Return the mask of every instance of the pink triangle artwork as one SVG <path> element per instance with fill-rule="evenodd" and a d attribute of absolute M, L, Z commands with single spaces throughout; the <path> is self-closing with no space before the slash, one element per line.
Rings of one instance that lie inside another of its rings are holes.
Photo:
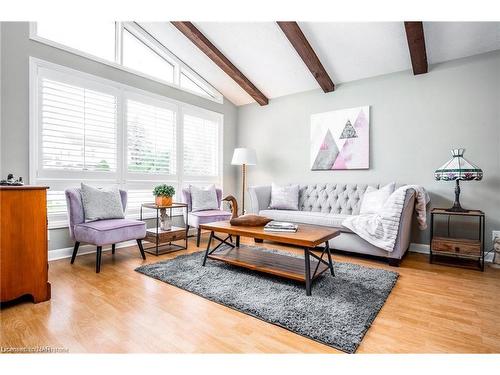
<path fill-rule="evenodd" d="M 359 107 L 316 114 L 311 116 L 311 170 L 336 170 L 369 169 L 369 106 Z"/>

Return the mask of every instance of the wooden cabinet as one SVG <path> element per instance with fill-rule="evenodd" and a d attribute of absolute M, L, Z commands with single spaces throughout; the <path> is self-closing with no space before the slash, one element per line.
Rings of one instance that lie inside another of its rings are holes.
<path fill-rule="evenodd" d="M 48 280 L 48 256 L 46 187 L 34 186 L 0 186 L 0 250 L 1 302 L 9 301 L 25 295 L 31 295 L 35 303 L 50 300 L 51 290 Z"/>

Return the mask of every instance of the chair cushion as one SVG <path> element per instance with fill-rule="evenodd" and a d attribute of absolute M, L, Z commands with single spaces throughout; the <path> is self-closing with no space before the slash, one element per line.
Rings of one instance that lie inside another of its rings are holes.
<path fill-rule="evenodd" d="M 347 233 L 353 233 L 349 229 L 342 226 L 342 221 L 351 215 L 339 214 L 333 214 L 318 212 L 283 210 L 261 210 L 258 214 L 274 220 L 308 224 L 324 226 L 337 228 Z"/>
<path fill-rule="evenodd" d="M 213 184 L 206 187 L 202 188 L 196 186 L 190 185 L 191 201 L 192 206 L 190 211 L 195 212 L 207 210 L 215 210 L 219 209 L 219 204 L 217 196 L 216 189 L 214 184 Z"/>
<path fill-rule="evenodd" d="M 78 224 L 74 226 L 75 241 L 93 244 L 99 246 L 127 241 L 135 239 L 141 239 L 145 237 L 146 233 L 146 223 L 138 220 L 122 219 L 111 219 L 107 220 L 102 220 Z"/>
<path fill-rule="evenodd" d="M 106 219 L 123 219 L 124 217 L 120 192 L 118 188 L 114 187 L 100 189 L 81 183 L 81 194 L 85 218 L 85 221 L 90 221 Z"/>
<path fill-rule="evenodd" d="M 208 223 L 229 220 L 231 217 L 231 213 L 223 210 L 204 210 L 206 211 L 190 212 L 188 216 L 188 221 L 189 225 L 198 228 L 200 224 L 206 224 Z"/>

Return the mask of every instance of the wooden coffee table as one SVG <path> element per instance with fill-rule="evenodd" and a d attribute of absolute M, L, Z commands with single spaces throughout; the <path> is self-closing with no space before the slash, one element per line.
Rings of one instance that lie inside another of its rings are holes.
<path fill-rule="evenodd" d="M 340 234 L 339 230 L 326 227 L 302 224 L 298 224 L 298 231 L 294 233 L 280 232 L 267 232 L 261 227 L 233 226 L 227 221 L 200 225 L 201 229 L 210 230 L 210 236 L 202 265 L 205 266 L 207 258 L 220 261 L 249 269 L 271 274 L 298 281 L 305 282 L 306 295 L 310 296 L 312 281 L 329 269 L 332 276 L 335 276 L 332 257 L 328 241 Z M 289 255 L 264 251 L 250 247 L 240 247 L 240 236 L 264 240 L 268 240 L 290 245 L 301 246 L 304 251 L 304 259 L 294 257 Z M 210 248 L 214 239 L 220 241 L 216 247 Z M 226 238 L 219 237 L 214 233 L 221 233 L 228 234 Z M 323 251 L 319 257 L 313 250 Z M 322 249 L 317 247 L 324 243 Z M 322 259 L 325 254 L 327 259 Z M 233 235 L 236 240 L 233 242 Z"/>

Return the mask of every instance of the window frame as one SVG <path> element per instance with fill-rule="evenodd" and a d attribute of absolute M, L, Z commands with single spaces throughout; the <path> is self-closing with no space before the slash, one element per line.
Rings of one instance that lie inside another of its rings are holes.
<path fill-rule="evenodd" d="M 30 56 L 29 61 L 29 183 L 34 184 L 41 184 L 48 185 L 56 191 L 79 186 L 80 182 L 93 183 L 104 187 L 109 186 L 115 186 L 125 190 L 134 189 L 148 189 L 160 182 L 174 185 L 176 189 L 176 199 L 181 199 L 182 195 L 181 189 L 190 185 L 213 183 L 223 188 L 223 144 L 224 114 L 209 110 L 127 85 L 36 58 Z M 50 171 L 51 173 L 40 173 L 43 169 L 41 163 L 42 136 L 41 127 L 42 122 L 40 106 L 42 94 L 40 88 L 41 77 L 49 77 L 56 80 L 63 76 L 65 82 L 76 85 L 80 82 L 82 86 L 86 87 L 90 86 L 96 90 L 117 93 L 117 165 L 116 172 L 74 171 Z M 127 169 L 127 122 L 126 103 L 127 99 L 142 101 L 152 105 L 157 105 L 173 110 L 175 115 L 176 137 L 176 175 L 157 174 L 143 174 L 129 173 Z M 205 176 L 185 176 L 183 168 L 183 124 L 184 112 L 195 113 L 206 118 L 214 119 L 218 125 L 218 175 L 213 177 Z M 61 214 L 56 217 L 53 215 L 49 216 L 49 229 L 68 227 L 67 214 Z M 139 218 L 138 212 L 127 212 L 127 217 Z"/>
<path fill-rule="evenodd" d="M 222 104 L 224 99 L 222 94 L 162 44 L 155 38 L 145 30 L 137 22 L 115 22 L 115 61 L 105 59 L 49 39 L 42 37 L 37 34 L 37 26 L 36 22 L 29 22 L 29 39 L 95 61 L 121 70 L 168 86 L 173 87 L 197 96 Z M 123 33 L 123 29 L 129 32 L 154 52 L 174 66 L 174 73 L 173 82 L 169 82 L 140 71 L 122 65 Z M 180 86 L 180 76 L 182 71 L 186 71 L 189 75 L 201 82 L 202 86 L 195 82 L 202 90 L 207 92 L 207 96 L 198 92 L 184 88 Z"/>

